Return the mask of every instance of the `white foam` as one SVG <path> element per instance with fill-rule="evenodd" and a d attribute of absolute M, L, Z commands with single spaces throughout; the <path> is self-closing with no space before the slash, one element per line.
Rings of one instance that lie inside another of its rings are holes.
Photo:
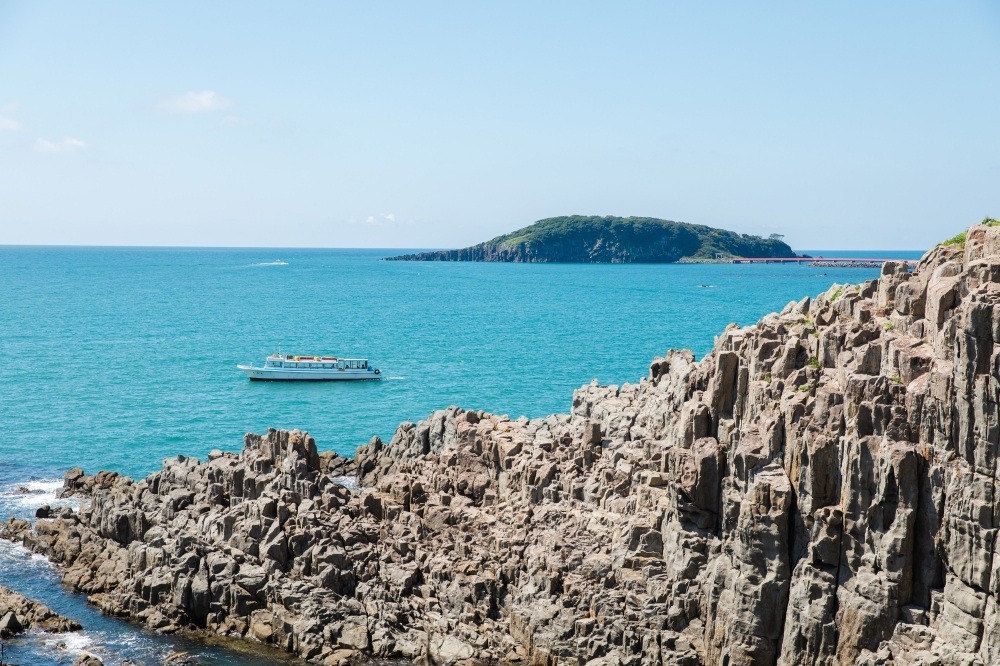
<path fill-rule="evenodd" d="M 65 484 L 62 479 L 45 479 L 7 484 L 0 491 L 0 502 L 27 508 L 36 508 L 46 504 L 55 507 L 69 507 L 75 510 L 79 508 L 83 500 L 79 497 L 62 498 L 57 496 Z"/>
<path fill-rule="evenodd" d="M 36 493 L 53 493 L 58 490 L 63 486 L 63 480 L 40 480 L 38 481 L 30 481 L 26 483 L 17 484 L 18 488 L 25 488 L 31 492 Z"/>
<path fill-rule="evenodd" d="M 94 645 L 94 639 L 89 635 L 80 631 L 57 634 L 48 634 L 41 642 L 47 647 L 57 647 L 72 653 L 79 653 Z"/>
<path fill-rule="evenodd" d="M 384 379 L 389 380 L 404 380 L 407 378 L 404 376 L 390 376 L 392 377 L 387 377 Z"/>
<path fill-rule="evenodd" d="M 289 263 L 279 260 L 275 260 L 270 262 L 264 262 L 249 264 L 248 267 L 255 267 L 278 266 L 285 266 Z"/>
<path fill-rule="evenodd" d="M 9 484 L 0 491 L 0 500 L 5 500 L 11 504 L 26 508 L 36 508 L 46 504 L 52 506 L 78 508 L 80 504 L 80 498 L 60 498 L 56 496 L 62 488 L 64 482 L 60 479 L 45 479 Z"/>
<path fill-rule="evenodd" d="M 0 555 L 8 555 L 12 557 L 17 557 L 26 558 L 35 555 L 34 553 L 25 547 L 19 542 L 13 542 L 4 540 L 0 540 Z"/>
<path fill-rule="evenodd" d="M 330 478 L 333 482 L 352 491 L 357 492 L 360 488 L 356 476 L 336 476 Z"/>
<path fill-rule="evenodd" d="M 30 570 L 36 573 L 52 569 L 54 565 L 43 555 L 33 552 L 18 542 L 12 542 L 0 540 L 0 560 L 18 560 L 16 566 L 22 569 L 26 567 Z M 0 564 L 6 568 L 7 564 Z"/>

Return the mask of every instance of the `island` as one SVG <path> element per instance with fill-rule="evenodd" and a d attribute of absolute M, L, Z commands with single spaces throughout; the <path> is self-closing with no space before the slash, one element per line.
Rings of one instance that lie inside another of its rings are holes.
<path fill-rule="evenodd" d="M 529 226 L 464 249 L 430 251 L 387 258 L 394 261 L 457 261 L 543 263 L 665 263 L 726 261 L 736 258 L 793 258 L 797 255 L 776 233 L 767 238 L 699 225 L 647 217 L 628 217 L 571 215 L 542 219 Z"/>

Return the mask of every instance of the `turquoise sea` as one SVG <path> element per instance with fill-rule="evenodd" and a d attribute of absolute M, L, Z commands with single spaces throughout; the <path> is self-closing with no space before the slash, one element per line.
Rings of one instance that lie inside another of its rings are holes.
<path fill-rule="evenodd" d="M 159 468 L 163 458 L 181 453 L 200 458 L 213 448 L 239 450 L 244 432 L 296 427 L 311 432 L 320 447 L 348 455 L 375 434 L 388 441 L 400 421 L 416 420 L 450 404 L 532 418 L 569 409 L 573 389 L 595 378 L 602 383 L 632 382 L 645 375 L 651 358 L 682 346 L 702 356 L 729 322 L 748 324 L 794 300 L 824 291 L 834 282 L 860 282 L 877 276 L 877 269 L 768 265 L 607 265 L 384 262 L 395 250 L 347 250 L 0 247 L 0 517 L 33 515 L 34 508 L 51 500 L 66 468 L 111 469 L 139 477 Z M 0 545 L 0 583 L 36 597 L 83 623 L 88 631 L 56 641 L 30 637 L 7 645 L 7 655 L 21 665 L 67 663 L 85 645 L 99 646 L 106 663 L 150 664 L 170 649 L 192 649 L 205 664 L 264 664 L 278 661 L 152 635 L 95 613 L 80 597 L 64 592 L 47 564 L 7 545 Z M 379 382 L 294 384 L 250 382 L 234 367 L 240 362 L 261 360 L 280 347 L 283 352 L 365 356 L 383 371 Z M 916 258 L 921 252 L 805 251 L 811 254 Z"/>

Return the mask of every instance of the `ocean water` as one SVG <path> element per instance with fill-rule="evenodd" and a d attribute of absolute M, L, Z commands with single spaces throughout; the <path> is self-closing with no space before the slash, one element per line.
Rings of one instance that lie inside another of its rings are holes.
<path fill-rule="evenodd" d="M 572 390 L 596 378 L 602 383 L 634 382 L 646 374 L 650 360 L 672 348 L 691 348 L 700 358 L 728 323 L 748 324 L 794 300 L 824 292 L 832 283 L 859 282 L 876 277 L 878 269 L 767 265 L 606 265 L 383 262 L 394 250 L 302 250 L 0 247 L 0 517 L 31 514 L 40 503 L 50 502 L 66 468 L 111 469 L 138 477 L 160 468 L 163 458 L 180 454 L 203 458 L 210 449 L 240 450 L 244 433 L 273 427 L 309 430 L 320 447 L 348 455 L 376 434 L 388 441 L 398 424 L 452 404 L 517 416 L 535 417 L 569 410 Z M 227 649 L 153 635 L 95 613 L 80 597 L 63 592 L 47 563 L 0 544 L 0 583 L 34 596 L 83 623 L 87 631 L 56 641 L 34 637 L 11 642 L 7 654 L 24 665 L 69 662 L 79 649 L 95 645 L 111 663 L 127 658 L 144 665 L 170 649 L 192 650 L 210 664 L 279 663 L 271 656 L 242 656 Z M 366 357 L 383 372 L 380 382 L 290 384 L 248 381 L 235 367 L 239 362 L 258 362 L 280 347 L 283 352 Z M 918 258 L 921 252 L 805 251 L 813 255 Z"/>

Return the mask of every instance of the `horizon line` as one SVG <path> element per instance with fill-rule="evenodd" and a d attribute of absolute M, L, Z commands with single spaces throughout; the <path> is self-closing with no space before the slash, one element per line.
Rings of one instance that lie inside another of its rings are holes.
<path fill-rule="evenodd" d="M 446 247 L 406 247 L 374 246 L 290 246 L 240 245 L 150 245 L 104 244 L 0 243 L 0 249 L 15 248 L 54 248 L 105 249 L 142 249 L 235 250 L 396 250 L 419 251 L 436 251 L 459 250 L 464 248 Z M 931 248 L 859 248 L 814 248 L 792 249 L 796 252 L 823 251 L 850 251 L 873 252 L 878 251 L 901 252 L 926 252 Z"/>

